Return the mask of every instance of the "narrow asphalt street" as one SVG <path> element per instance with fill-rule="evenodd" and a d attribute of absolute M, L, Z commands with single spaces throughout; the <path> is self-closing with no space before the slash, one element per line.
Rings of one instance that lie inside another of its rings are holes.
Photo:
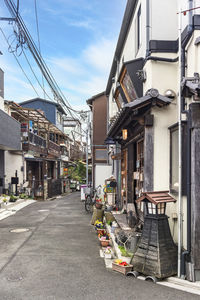
<path fill-rule="evenodd" d="M 117 300 L 126 299 L 166 299 L 199 299 L 199 296 L 197 296 L 136 279 L 119 274 L 105 268 L 104 260 L 99 255 L 99 244 L 93 228 L 90 224 L 90 216 L 85 212 L 83 203 L 80 202 L 80 193 L 73 193 L 70 195 L 53 201 L 41 202 L 37 202 L 28 206 L 12 216 L 4 220 L 0 221 L 0 234 L 1 238 L 0 257 L 0 300 L 25 300 L 34 299 L 38 300 L 83 299 L 113 299 Z M 27 228 L 29 231 L 17 233 L 11 232 L 11 229 Z"/>

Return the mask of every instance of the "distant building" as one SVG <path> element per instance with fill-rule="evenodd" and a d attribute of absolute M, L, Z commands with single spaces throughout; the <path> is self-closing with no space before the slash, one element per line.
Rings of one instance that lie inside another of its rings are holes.
<path fill-rule="evenodd" d="M 112 167 L 110 163 L 109 164 L 108 148 L 105 142 L 106 137 L 107 133 L 107 98 L 104 91 L 103 93 L 98 94 L 87 100 L 87 104 L 88 104 L 92 112 L 91 133 L 91 145 L 92 151 L 91 149 L 92 157 L 92 178 L 93 186 L 96 187 L 101 184 L 103 187 L 105 179 L 111 176 L 112 172 Z"/>
<path fill-rule="evenodd" d="M 56 125 L 60 130 L 63 130 L 63 116 L 66 114 L 64 110 L 61 105 L 55 102 L 47 100 L 40 98 L 36 98 L 32 99 L 18 103 L 23 107 L 32 108 L 39 110 L 42 113 L 44 113 L 45 117 L 52 123 Z"/>

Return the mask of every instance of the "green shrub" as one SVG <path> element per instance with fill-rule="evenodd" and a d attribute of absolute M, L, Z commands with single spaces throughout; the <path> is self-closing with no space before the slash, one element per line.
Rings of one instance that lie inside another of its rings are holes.
<path fill-rule="evenodd" d="M 12 194 L 10 196 L 9 202 L 17 202 L 15 201 L 19 198 L 17 197 Z"/>
<path fill-rule="evenodd" d="M 128 252 L 124 247 L 125 246 L 120 246 L 119 244 L 118 248 L 120 249 L 122 257 L 123 256 L 128 257 L 132 257 L 133 253 Z"/>

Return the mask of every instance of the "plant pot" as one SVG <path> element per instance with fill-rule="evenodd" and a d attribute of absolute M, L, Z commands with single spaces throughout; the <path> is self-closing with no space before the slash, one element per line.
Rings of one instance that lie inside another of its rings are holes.
<path fill-rule="evenodd" d="M 101 209 L 103 205 L 102 203 L 95 202 L 97 203 L 95 205 L 97 209 Z"/>
<path fill-rule="evenodd" d="M 104 253 L 105 258 L 110 259 L 112 258 L 112 254 L 110 253 Z"/>
<path fill-rule="evenodd" d="M 101 229 L 97 228 L 97 234 L 104 235 L 106 235 L 106 230 L 105 229 Z"/>
<path fill-rule="evenodd" d="M 113 262 L 112 265 L 112 270 L 119 272 L 125 275 L 132 270 L 133 266 L 133 265 L 124 266 L 122 265 L 117 264 Z"/>
<path fill-rule="evenodd" d="M 102 247 L 106 247 L 109 246 L 110 242 L 110 240 L 100 240 L 101 245 Z"/>

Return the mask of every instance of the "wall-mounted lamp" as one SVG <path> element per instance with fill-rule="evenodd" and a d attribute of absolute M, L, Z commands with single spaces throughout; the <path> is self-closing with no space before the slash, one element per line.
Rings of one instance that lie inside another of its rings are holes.
<path fill-rule="evenodd" d="M 127 129 L 123 129 L 122 132 L 122 136 L 123 140 L 126 140 L 127 138 Z"/>

